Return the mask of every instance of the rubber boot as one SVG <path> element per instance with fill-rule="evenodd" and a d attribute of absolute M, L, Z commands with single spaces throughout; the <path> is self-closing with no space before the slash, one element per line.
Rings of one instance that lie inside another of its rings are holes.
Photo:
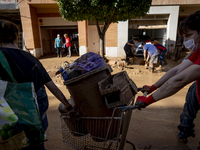
<path fill-rule="evenodd" d="M 186 144 L 187 142 L 187 138 L 189 137 L 193 137 L 194 138 L 195 137 L 195 133 L 193 128 L 191 128 L 181 127 L 179 124 L 178 128 L 180 131 L 181 132 L 177 132 L 176 135 L 177 139 L 181 142 Z"/>
<path fill-rule="evenodd" d="M 161 71 L 162 70 L 162 66 L 160 64 L 158 68 L 156 68 L 157 71 Z"/>
<path fill-rule="evenodd" d="M 150 68 L 148 68 L 150 73 L 154 73 L 154 68 L 148 67 Z"/>

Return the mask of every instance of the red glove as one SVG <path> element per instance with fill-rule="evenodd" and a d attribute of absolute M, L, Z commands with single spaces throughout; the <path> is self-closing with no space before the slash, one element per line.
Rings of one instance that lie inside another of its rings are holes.
<path fill-rule="evenodd" d="M 147 91 L 148 93 L 149 94 L 156 90 L 158 88 L 154 85 L 150 86 L 146 85 L 144 85 L 142 90 L 140 91 L 144 92 Z"/>
<path fill-rule="evenodd" d="M 142 96 L 138 96 L 138 97 L 135 104 L 136 105 L 138 109 L 144 108 L 150 104 L 155 102 L 154 98 L 153 98 L 151 94 L 149 97 Z"/>

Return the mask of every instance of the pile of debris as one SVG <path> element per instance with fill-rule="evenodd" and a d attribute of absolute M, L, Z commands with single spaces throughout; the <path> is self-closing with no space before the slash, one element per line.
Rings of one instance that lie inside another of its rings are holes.
<path fill-rule="evenodd" d="M 112 68 L 104 62 L 105 61 L 95 56 L 95 58 L 98 58 L 98 61 L 82 55 L 79 59 L 79 63 L 85 65 L 79 65 L 77 68 L 76 63 L 72 64 L 66 64 L 65 68 L 68 75 L 70 70 L 72 70 L 72 68 L 77 71 L 81 71 L 79 75 L 65 81 L 64 83 L 66 86 L 77 109 L 82 117 L 111 117 L 115 107 L 122 106 L 132 105 L 134 102 L 135 96 L 137 93 L 137 87 L 125 71 L 112 75 L 111 76 Z M 90 134 L 93 136 L 97 136 L 97 134 L 101 133 L 102 138 L 105 138 L 107 132 L 103 130 L 97 131 L 90 127 L 93 122 L 84 122 L 85 126 Z M 114 64 L 122 67 L 126 67 L 126 65 L 120 61 Z M 86 65 L 88 60 L 97 63 L 94 65 Z M 115 124 L 111 125 L 112 130 L 116 130 Z M 113 138 L 117 135 L 111 135 L 109 134 L 108 138 Z M 106 123 L 105 120 L 98 120 L 102 123 L 98 125 Z M 86 67 L 90 69 L 86 71 Z M 116 117 L 119 117 L 119 116 L 116 113 Z M 94 56 L 90 53 L 89 55 Z M 78 68 L 81 69 L 81 70 L 76 69 Z M 100 129 L 103 127 L 98 127 Z M 84 54 L 87 55 L 88 53 Z"/>

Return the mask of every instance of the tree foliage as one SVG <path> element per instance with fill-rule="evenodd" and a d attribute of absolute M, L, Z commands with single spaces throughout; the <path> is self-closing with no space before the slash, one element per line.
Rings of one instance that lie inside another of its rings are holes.
<path fill-rule="evenodd" d="M 62 17 L 70 21 L 77 21 L 88 20 L 102 22 L 110 22 L 112 23 L 120 21 L 125 21 L 128 19 L 144 16 L 148 11 L 150 7 L 151 3 L 152 0 L 57 0 L 59 6 L 59 10 Z"/>
<path fill-rule="evenodd" d="M 59 6 L 59 10 L 62 17 L 67 20 L 72 21 L 81 21 L 86 20 L 95 21 L 97 26 L 98 32 L 100 39 L 104 40 L 105 33 L 107 30 L 110 24 L 113 23 L 120 21 L 125 21 L 132 18 L 141 17 L 145 15 L 148 11 L 150 7 L 152 0 L 57 0 Z M 101 31 L 99 26 L 99 22 L 103 22 L 104 24 L 103 30 Z"/>

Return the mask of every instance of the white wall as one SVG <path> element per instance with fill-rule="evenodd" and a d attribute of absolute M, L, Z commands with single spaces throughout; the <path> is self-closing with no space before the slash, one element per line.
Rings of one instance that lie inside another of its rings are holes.
<path fill-rule="evenodd" d="M 83 54 L 87 53 L 87 47 L 85 46 L 80 46 L 79 49 L 79 56 L 83 55 Z"/>
<path fill-rule="evenodd" d="M 122 21 L 118 22 L 118 42 L 117 53 L 117 57 L 124 57 L 126 56 L 124 50 L 124 45 L 127 43 L 128 39 L 128 21 Z"/>
<path fill-rule="evenodd" d="M 118 42 L 118 46 L 116 47 L 106 47 L 106 56 L 111 57 L 124 57 L 126 56 L 124 50 L 124 45 L 127 43 L 128 39 L 128 21 L 119 21 L 118 24 L 118 38 L 117 36 Z"/>
<path fill-rule="evenodd" d="M 177 35 L 178 22 L 179 10 L 179 6 L 151 6 L 148 14 L 169 14 L 169 17 L 167 25 L 166 45 L 166 46 L 169 51 L 175 48 L 176 37 Z"/>
<path fill-rule="evenodd" d="M 166 45 L 167 49 L 170 50 L 174 48 L 175 48 L 175 44 L 177 33 L 178 22 L 179 10 L 179 6 L 151 6 L 149 11 L 148 14 L 169 14 L 169 17 L 167 27 L 167 31 L 166 40 L 167 38 Z M 125 53 L 123 49 L 124 46 L 128 39 L 128 21 L 124 21 L 126 22 L 119 22 L 118 25 L 118 41 L 117 54 L 118 55 L 114 54 L 114 48 L 106 48 L 107 52 L 107 55 L 110 57 L 125 57 Z"/>

